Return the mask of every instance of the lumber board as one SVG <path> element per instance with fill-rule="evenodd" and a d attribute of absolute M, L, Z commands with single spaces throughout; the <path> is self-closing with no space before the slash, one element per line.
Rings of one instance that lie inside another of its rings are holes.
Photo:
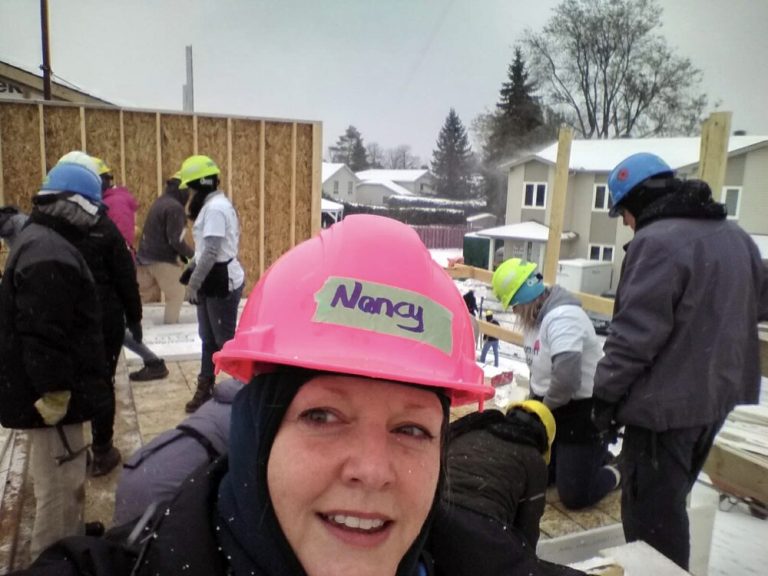
<path fill-rule="evenodd" d="M 698 177 L 708 183 L 715 196 L 719 195 L 724 183 L 727 160 L 728 143 L 731 121 L 731 112 L 713 112 L 703 124 L 700 142 L 700 159 Z"/>
<path fill-rule="evenodd" d="M 570 127 L 564 126 L 560 128 L 553 192 L 550 209 L 549 226 L 549 233 L 543 268 L 544 282 L 551 285 L 555 283 L 559 259 L 564 216 L 567 196 L 571 143 L 573 139 L 573 131 Z"/>
<path fill-rule="evenodd" d="M 763 459 L 753 456 L 746 452 L 723 444 L 716 441 L 709 453 L 703 469 L 709 476 L 715 486 L 722 490 L 741 497 L 748 497 L 756 499 L 762 502 L 768 502 L 768 467 Z"/>

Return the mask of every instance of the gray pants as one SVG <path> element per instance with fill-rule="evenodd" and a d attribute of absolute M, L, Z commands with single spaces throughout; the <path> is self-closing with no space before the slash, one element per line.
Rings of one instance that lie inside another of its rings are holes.
<path fill-rule="evenodd" d="M 223 297 L 209 297 L 201 295 L 197 306 L 198 332 L 202 342 L 202 351 L 200 377 L 214 378 L 214 366 L 212 357 L 215 352 L 219 351 L 225 342 L 233 338 L 237 322 L 237 312 L 243 289 L 243 285 Z"/>
<path fill-rule="evenodd" d="M 56 457 L 66 455 L 66 450 L 55 427 L 28 430 L 31 444 L 30 472 L 33 482 L 36 505 L 35 521 L 31 541 L 31 556 L 34 561 L 45 548 L 68 536 L 82 535 L 84 531 L 85 482 L 86 478 L 86 451 L 81 452 L 74 460 L 60 464 L 56 461 Z M 62 427 L 72 451 L 79 451 L 84 445 L 84 437 L 83 424 L 70 424 Z"/>

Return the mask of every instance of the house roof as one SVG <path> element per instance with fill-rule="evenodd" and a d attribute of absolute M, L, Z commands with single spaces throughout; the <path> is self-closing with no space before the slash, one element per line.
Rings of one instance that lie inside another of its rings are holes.
<path fill-rule="evenodd" d="M 674 170 L 699 163 L 700 156 L 700 137 L 671 138 L 620 139 L 606 140 L 576 140 L 572 141 L 569 167 L 571 171 L 586 172 L 610 172 L 617 164 L 630 155 L 640 152 L 648 152 L 656 154 L 666 161 Z M 554 165 L 556 164 L 558 144 L 555 143 L 537 152 L 502 164 L 501 169 L 508 169 L 535 160 Z M 756 146 L 768 145 L 768 136 L 730 136 L 728 144 L 729 155 Z"/>
<path fill-rule="evenodd" d="M 416 196 L 413 192 L 392 181 L 384 179 L 365 179 L 359 184 L 361 185 L 382 186 L 394 193 L 394 194 L 402 196 Z"/>
<path fill-rule="evenodd" d="M 322 162 L 322 182 L 324 183 L 346 165 L 343 163 L 330 163 Z"/>
<path fill-rule="evenodd" d="M 414 182 L 421 178 L 430 172 L 425 169 L 417 169 L 401 170 L 393 169 L 389 170 L 379 169 L 371 169 L 355 173 L 362 180 L 374 180 L 378 181 L 387 180 L 394 182 Z"/>
<path fill-rule="evenodd" d="M 534 221 L 529 221 L 525 222 L 512 224 L 481 230 L 474 233 L 479 236 L 508 240 L 519 240 L 543 242 L 547 242 L 549 237 L 549 227 Z M 565 231 L 561 235 L 561 240 L 568 241 L 575 240 L 578 236 L 575 232 Z"/>
<path fill-rule="evenodd" d="M 0 76 L 40 93 L 44 91 L 43 82 L 43 78 L 37 72 L 20 65 L 6 61 L 0 61 Z M 61 82 L 61 77 L 58 81 L 52 78 L 51 85 L 51 94 L 53 98 L 67 102 L 113 105 L 113 103 L 93 95 L 75 87 L 69 83 L 65 84 Z"/>
<path fill-rule="evenodd" d="M 325 198 L 321 198 L 321 212 L 334 212 L 342 210 L 344 208 L 343 204 L 332 201 Z"/>

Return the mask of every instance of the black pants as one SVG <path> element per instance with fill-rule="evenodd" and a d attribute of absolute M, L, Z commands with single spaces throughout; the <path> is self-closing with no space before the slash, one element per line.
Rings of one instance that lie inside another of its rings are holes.
<path fill-rule="evenodd" d="M 540 560 L 536 557 L 534 549 L 514 527 L 507 526 L 489 517 L 461 507 L 448 506 L 444 502 L 437 511 L 432 527 L 427 548 L 435 561 L 435 573 L 439 576 L 517 575 L 538 576 L 582 576 L 582 572 Z"/>
<path fill-rule="evenodd" d="M 609 455 L 606 442 L 597 438 L 589 442 L 578 443 L 560 442 L 555 441 L 551 465 L 555 470 L 555 481 L 561 502 L 568 508 L 575 510 L 594 505 L 608 493 L 616 488 L 616 476 L 608 469 L 604 467 Z"/>
<path fill-rule="evenodd" d="M 699 427 L 670 430 L 657 433 L 640 427 L 626 426 L 621 455 L 622 481 L 622 519 L 624 534 L 627 541 L 643 540 L 684 569 L 688 571 L 690 551 L 689 522 L 686 507 L 686 500 L 702 468 L 715 437 L 723 422 Z"/>
<path fill-rule="evenodd" d="M 121 310 L 119 314 L 105 315 L 103 327 L 104 347 L 106 355 L 107 366 L 109 371 L 108 380 L 110 391 L 109 401 L 95 414 L 92 420 L 92 441 L 96 450 L 109 448 L 112 444 L 116 406 L 114 386 L 115 374 L 125 335 L 125 321 Z"/>

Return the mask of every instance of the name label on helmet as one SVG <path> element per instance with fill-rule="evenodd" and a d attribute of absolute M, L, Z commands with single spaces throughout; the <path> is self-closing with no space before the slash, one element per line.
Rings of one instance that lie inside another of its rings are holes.
<path fill-rule="evenodd" d="M 375 332 L 411 339 L 431 345 L 448 354 L 452 352 L 452 313 L 445 307 L 418 293 L 382 284 L 366 282 L 351 278 L 329 277 L 323 286 L 315 295 L 317 306 L 313 321 L 352 327 Z"/>

